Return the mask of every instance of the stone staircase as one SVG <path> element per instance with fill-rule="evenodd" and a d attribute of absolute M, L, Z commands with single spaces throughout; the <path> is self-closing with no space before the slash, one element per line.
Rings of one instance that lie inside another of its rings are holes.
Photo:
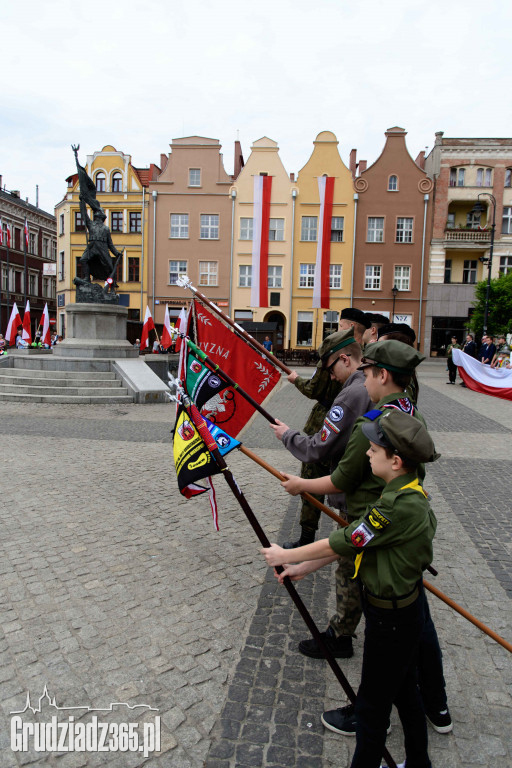
<path fill-rule="evenodd" d="M 26 356 L 12 354 L 8 360 L 1 358 L 0 371 L 0 401 L 84 404 L 133 403 L 134 398 L 113 371 L 110 360 L 76 360 L 72 361 L 42 356 Z"/>

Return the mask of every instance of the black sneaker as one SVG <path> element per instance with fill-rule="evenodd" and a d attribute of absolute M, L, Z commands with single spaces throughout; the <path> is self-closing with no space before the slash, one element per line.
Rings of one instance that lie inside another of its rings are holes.
<path fill-rule="evenodd" d="M 352 636 L 343 636 L 336 637 L 333 629 L 329 626 L 326 631 L 321 633 L 322 638 L 330 651 L 335 658 L 349 658 L 353 656 Z M 325 658 L 323 650 L 316 642 L 314 638 L 301 641 L 298 646 L 300 652 L 308 657 L 317 658 Z"/>
<path fill-rule="evenodd" d="M 356 719 L 354 711 L 354 705 L 350 704 L 347 706 L 324 712 L 321 717 L 321 721 L 325 727 L 339 734 L 347 736 L 356 736 Z M 388 725 L 387 734 L 391 733 L 391 725 Z"/>
<path fill-rule="evenodd" d="M 316 530 L 302 526 L 301 529 L 301 535 L 299 539 L 293 542 L 286 542 L 282 545 L 284 549 L 290 549 L 295 548 L 309 544 L 315 542 L 315 536 Z"/>
<path fill-rule="evenodd" d="M 453 729 L 453 723 L 448 709 L 440 711 L 432 711 L 426 712 L 426 717 L 436 732 L 443 734 L 451 732 Z"/>

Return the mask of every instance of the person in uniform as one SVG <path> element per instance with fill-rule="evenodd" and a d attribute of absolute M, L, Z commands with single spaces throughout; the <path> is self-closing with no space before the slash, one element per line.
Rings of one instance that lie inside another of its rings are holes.
<path fill-rule="evenodd" d="M 447 348 L 447 364 L 449 375 L 449 381 L 447 384 L 455 385 L 456 381 L 457 371 L 457 367 L 453 361 L 452 353 L 453 349 L 461 349 L 460 343 L 458 344 L 456 336 L 452 336 L 451 341 Z"/>
<path fill-rule="evenodd" d="M 383 315 L 376 313 L 371 313 L 367 312 L 366 315 L 367 319 L 370 323 L 370 327 L 364 331 L 362 340 L 364 349 L 367 344 L 374 343 L 378 340 L 378 336 L 380 328 L 389 324 L 389 319 Z"/>
<path fill-rule="evenodd" d="M 356 727 L 356 746 L 350 768 L 380 768 L 392 704 L 396 705 L 403 726 L 406 761 L 398 767 L 430 768 L 426 721 L 416 675 L 425 623 L 422 574 L 433 558 L 432 542 L 437 523 L 418 478 L 417 468 L 420 463 L 435 461 L 439 456 L 427 431 L 420 421 L 399 410 L 389 409 L 379 418 L 362 424 L 361 432 L 369 442 L 367 453 L 373 475 L 384 483 L 379 498 L 368 505 L 365 514 L 345 528 L 333 532 L 329 538 L 289 552 L 274 544 L 261 550 L 269 566 L 285 565 L 285 570 L 277 576 L 281 583 L 287 575 L 293 580 L 301 579 L 308 564 L 331 562 L 339 556 L 351 557 L 361 588 L 366 625 L 361 678 L 355 705 Z M 331 728 L 331 718 L 338 710 L 322 715 L 323 724 Z"/>
<path fill-rule="evenodd" d="M 416 407 L 404 391 L 410 384 L 412 373 L 425 357 L 412 347 L 396 340 L 382 340 L 369 346 L 360 367 L 364 372 L 366 389 L 375 407 L 357 420 L 342 458 L 330 476 L 308 480 L 284 473 L 287 479 L 281 484 L 292 496 L 305 491 L 312 493 L 333 493 L 341 491 L 345 493 L 348 514 L 355 518 L 361 517 L 368 505 L 380 497 L 384 482 L 373 474 L 367 457 L 368 441 L 362 430 L 363 425 L 379 419 L 390 410 L 400 411 L 415 417 L 425 426 L 425 422 Z M 441 652 L 435 627 L 430 616 L 428 603 L 424 597 L 425 629 L 422 638 L 421 662 L 419 670 L 419 682 L 427 717 L 438 733 L 447 733 L 453 729 L 451 717 L 448 711 Z M 350 706 L 338 709 L 339 714 L 337 732 L 346 735 L 355 733 L 354 709 Z M 360 615 L 354 625 L 355 616 L 352 612 L 345 624 L 339 622 L 344 635 L 354 635 Z M 329 632 L 323 632 L 323 640 L 331 649 L 332 641 Z M 318 651 L 317 658 L 323 658 L 322 650 L 312 638 L 308 642 L 315 645 Z M 424 467 L 420 466 L 418 472 L 421 481 L 425 476 Z M 284 562 L 295 562 L 289 559 Z"/>
<path fill-rule="evenodd" d="M 356 420 L 370 408 L 371 402 L 364 384 L 364 373 L 357 370 L 363 355 L 351 329 L 332 334 L 324 340 L 322 365 L 329 373 L 331 378 L 339 382 L 342 388 L 326 415 L 321 429 L 314 435 L 305 435 L 276 419 L 277 425 L 270 425 L 276 436 L 295 457 L 306 464 L 322 462 L 332 471 L 341 459 Z M 347 658 L 353 655 L 352 633 L 344 634 L 348 621 L 356 628 L 361 615 L 359 590 L 355 581 L 351 579 L 352 569 L 351 561 L 341 557 L 336 572 L 336 613 L 331 617 L 327 633 L 333 654 L 338 658 Z M 344 494 L 337 493 L 328 496 L 328 502 L 346 520 L 351 521 L 353 516 L 348 516 Z M 299 651 L 308 656 L 319 657 L 319 648 L 313 640 L 307 639 L 299 643 Z"/>

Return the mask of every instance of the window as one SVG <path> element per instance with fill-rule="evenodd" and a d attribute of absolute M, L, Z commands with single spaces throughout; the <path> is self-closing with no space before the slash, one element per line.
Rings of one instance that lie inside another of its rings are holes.
<path fill-rule="evenodd" d="M 58 276 L 59 280 L 63 280 L 65 276 L 65 253 L 66 252 L 62 251 L 59 253 L 59 257 Z"/>
<path fill-rule="evenodd" d="M 452 260 L 450 259 L 446 259 L 445 261 L 444 282 L 446 284 L 450 284 L 451 282 L 452 268 Z"/>
<path fill-rule="evenodd" d="M 36 237 L 35 233 L 33 233 L 29 232 L 29 253 L 32 254 L 36 255 L 37 253 L 37 246 Z"/>
<path fill-rule="evenodd" d="M 189 235 L 189 218 L 188 214 L 171 214 L 170 224 L 171 222 L 170 237 L 173 239 L 186 239 Z"/>
<path fill-rule="evenodd" d="M 187 261 L 183 261 L 171 260 L 169 263 L 169 285 L 176 285 L 179 275 L 185 275 L 187 271 Z"/>
<path fill-rule="evenodd" d="M 121 211 L 111 212 L 111 232 L 123 232 L 123 212 Z"/>
<path fill-rule="evenodd" d="M 268 282 L 267 284 L 269 288 L 282 288 L 282 266 L 268 266 Z"/>
<path fill-rule="evenodd" d="M 465 169 L 458 169 L 457 180 L 457 186 L 464 186 L 465 184 Z"/>
<path fill-rule="evenodd" d="M 478 229 L 481 223 L 481 213 L 473 213 L 471 210 L 466 216 L 466 227 L 470 229 Z"/>
<path fill-rule="evenodd" d="M 343 240 L 344 221 L 344 217 L 331 217 L 331 242 L 342 242 Z"/>
<path fill-rule="evenodd" d="M 380 290 L 381 284 L 381 265 L 366 265 L 365 270 L 365 286 L 364 286 L 366 290 Z"/>
<path fill-rule="evenodd" d="M 43 254 L 42 254 L 44 259 L 48 259 L 49 257 L 49 242 L 48 238 L 43 238 Z"/>
<path fill-rule="evenodd" d="M 500 257 L 499 274 L 501 275 L 505 275 L 512 271 L 512 256 L 504 256 Z"/>
<path fill-rule="evenodd" d="M 324 339 L 331 334 L 337 331 L 338 327 L 338 311 L 326 311 L 323 315 L 323 321 L 322 338 Z"/>
<path fill-rule="evenodd" d="M 51 246 L 51 259 L 54 261 L 56 261 L 56 256 L 57 250 L 56 252 L 57 246 L 56 241 L 53 241 L 52 239 Z"/>
<path fill-rule="evenodd" d="M 139 271 L 139 257 L 128 257 L 128 282 L 139 282 L 140 278 Z"/>
<path fill-rule="evenodd" d="M 455 228 L 455 213 L 448 213 L 446 229 L 451 229 Z"/>
<path fill-rule="evenodd" d="M 478 168 L 477 171 L 476 182 L 476 186 L 482 187 L 483 186 L 488 187 L 492 187 L 492 169 L 488 168 L 484 169 L 485 168 Z"/>
<path fill-rule="evenodd" d="M 201 186 L 201 170 L 196 168 L 190 168 L 189 171 L 189 186 L 197 186 L 195 187 Z"/>
<path fill-rule="evenodd" d="M 199 286 L 218 286 L 218 263 L 211 261 L 199 261 Z"/>
<path fill-rule="evenodd" d="M 477 260 L 464 260 L 463 273 L 463 284 L 472 284 L 476 283 L 477 264 Z"/>
<path fill-rule="evenodd" d="M 253 239 L 253 217 L 240 217 L 240 240 L 249 241 Z"/>
<path fill-rule="evenodd" d="M 331 264 L 329 270 L 329 289 L 341 289 L 342 264 Z"/>
<path fill-rule="evenodd" d="M 28 277 L 28 293 L 33 296 L 38 296 L 38 277 L 37 273 L 33 273 L 29 272 Z"/>
<path fill-rule="evenodd" d="M 301 263 L 299 269 L 299 288 L 312 288 L 314 285 L 315 264 L 307 264 Z"/>
<path fill-rule="evenodd" d="M 507 187 L 511 187 L 512 185 L 512 170 L 511 168 L 507 168 L 505 172 L 505 177 L 504 186 Z"/>
<path fill-rule="evenodd" d="M 8 290 L 7 286 L 8 276 L 7 268 L 6 267 L 2 267 L 1 272 L 1 290 L 6 292 Z"/>
<path fill-rule="evenodd" d="M 112 192 L 121 192 L 122 190 L 122 174 L 119 172 L 115 172 L 112 177 Z"/>
<path fill-rule="evenodd" d="M 398 178 L 396 175 L 392 175 L 389 177 L 388 184 L 388 191 L 398 191 Z"/>
<path fill-rule="evenodd" d="M 104 173 L 102 172 L 98 172 L 95 179 L 96 187 L 97 192 L 105 192 L 106 190 L 106 178 Z"/>
<path fill-rule="evenodd" d="M 16 271 L 16 278 L 19 285 L 19 292 L 24 294 L 25 290 L 25 278 L 24 271 Z"/>
<path fill-rule="evenodd" d="M 83 277 L 82 273 L 81 260 L 80 262 L 81 257 L 77 256 L 76 258 L 75 256 L 75 276 L 79 277 Z"/>
<path fill-rule="evenodd" d="M 206 214 L 202 214 L 200 221 L 200 239 L 219 239 L 219 215 L 215 214 L 211 215 Z"/>
<path fill-rule="evenodd" d="M 313 320 L 313 312 L 309 311 L 299 311 L 297 321 L 297 346 L 303 345 L 306 346 L 311 346 L 312 342 Z"/>
<path fill-rule="evenodd" d="M 9 291 L 14 292 L 15 292 L 16 288 L 16 273 L 13 267 L 9 268 Z"/>
<path fill-rule="evenodd" d="M 409 218 L 397 217 L 396 238 L 396 243 L 413 243 L 413 218 Z"/>
<path fill-rule="evenodd" d="M 502 234 L 512 234 L 512 207 L 503 207 L 502 228 Z"/>
<path fill-rule="evenodd" d="M 74 226 L 75 232 L 84 231 L 85 231 L 85 223 L 83 222 L 82 215 L 80 211 L 75 211 L 74 216 Z"/>
<path fill-rule="evenodd" d="M 55 298 L 56 292 L 56 287 L 55 278 L 43 276 L 42 281 L 42 294 L 44 298 Z"/>
<path fill-rule="evenodd" d="M 301 241 L 317 241 L 317 225 L 318 217 L 314 216 L 303 216 L 301 226 Z"/>
<path fill-rule="evenodd" d="M 130 212 L 129 217 L 129 231 L 132 233 L 141 233 L 141 212 Z"/>
<path fill-rule="evenodd" d="M 400 266 L 395 265 L 394 270 L 394 285 L 401 291 L 410 291 L 410 266 Z"/>
<path fill-rule="evenodd" d="M 450 168 L 450 176 L 449 183 L 450 187 L 460 186 L 464 186 L 465 182 L 465 169 L 461 168 L 457 169 L 458 168 Z"/>
<path fill-rule="evenodd" d="M 270 218 L 269 223 L 269 241 L 284 241 L 284 218 Z"/>
<path fill-rule="evenodd" d="M 367 238 L 367 242 L 384 242 L 384 217 L 368 217 Z"/>
<path fill-rule="evenodd" d="M 485 169 L 485 186 L 487 187 L 491 187 L 492 185 L 492 169 L 487 168 L 489 169 Z"/>
<path fill-rule="evenodd" d="M 252 281 L 251 282 L 252 274 L 252 266 L 246 265 L 239 265 L 239 278 L 238 283 L 239 287 L 251 287 Z"/>

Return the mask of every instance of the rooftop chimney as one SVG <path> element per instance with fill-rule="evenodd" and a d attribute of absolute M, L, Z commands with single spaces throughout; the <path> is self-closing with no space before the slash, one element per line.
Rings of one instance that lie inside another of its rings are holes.
<path fill-rule="evenodd" d="M 352 149 L 350 153 L 349 166 L 350 171 L 352 175 L 353 180 L 354 179 L 356 175 L 357 166 L 356 161 L 357 149 Z"/>

